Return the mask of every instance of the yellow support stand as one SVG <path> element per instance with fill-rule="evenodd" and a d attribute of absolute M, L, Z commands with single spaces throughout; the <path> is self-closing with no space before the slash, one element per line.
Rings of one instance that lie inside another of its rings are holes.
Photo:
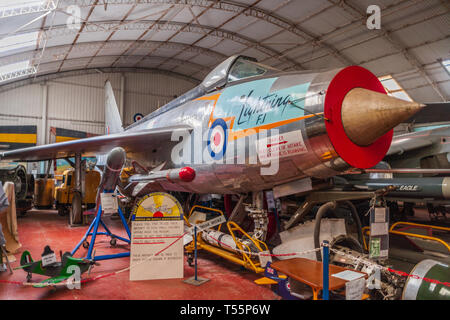
<path fill-rule="evenodd" d="M 240 252 L 231 252 L 205 242 L 201 236 L 201 232 L 198 232 L 197 241 L 197 250 L 202 249 L 212 253 L 244 267 L 249 270 L 259 273 L 264 273 L 264 268 L 261 267 L 258 257 L 253 254 L 249 246 L 244 243 L 236 236 L 236 232 L 241 233 L 245 238 L 249 239 L 258 252 L 268 251 L 267 245 L 262 241 L 253 238 L 248 234 L 238 225 L 234 222 L 231 221 L 226 223 L 228 230 Z M 202 206 L 196 205 L 191 208 L 188 215 L 184 217 L 186 224 L 190 227 L 189 219 L 196 208 L 201 208 L 201 209 L 217 213 L 223 216 L 223 212 L 220 210 Z M 194 240 L 185 247 L 186 251 L 192 254 L 195 249 L 195 245 Z M 222 225 L 219 225 L 217 230 L 220 231 Z M 203 221 L 196 221 L 196 223 L 205 222 Z"/>
<path fill-rule="evenodd" d="M 449 244 L 442 240 L 436 237 L 423 235 L 400 231 L 394 230 L 397 226 L 401 225 L 414 226 L 424 228 L 429 228 L 433 229 L 446 231 L 450 231 L 450 228 L 446 227 L 437 226 L 421 224 L 408 222 L 396 222 L 390 227 L 389 232 L 390 234 L 394 234 L 417 238 L 438 242 L 439 243 L 446 247 L 450 253 L 450 248 Z M 370 234 L 370 227 L 362 227 L 364 247 L 368 251 L 368 247 L 365 238 L 366 234 L 368 237 Z"/>

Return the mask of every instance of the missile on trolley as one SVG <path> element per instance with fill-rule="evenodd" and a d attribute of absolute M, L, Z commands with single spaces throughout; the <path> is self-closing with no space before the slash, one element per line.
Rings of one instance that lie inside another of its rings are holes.
<path fill-rule="evenodd" d="M 103 170 L 102 177 L 101 181 L 99 185 L 99 192 L 106 191 L 110 192 L 114 191 L 120 177 L 121 172 L 126 160 L 126 153 L 124 149 L 120 147 L 116 147 L 109 152 L 106 158 L 106 161 Z"/>
<path fill-rule="evenodd" d="M 415 198 L 450 199 L 450 177 L 431 177 L 411 178 L 378 179 L 358 180 L 349 180 L 348 183 L 357 189 L 372 191 L 382 189 L 392 185 L 394 189 L 388 193 L 388 196 L 393 196 Z"/>

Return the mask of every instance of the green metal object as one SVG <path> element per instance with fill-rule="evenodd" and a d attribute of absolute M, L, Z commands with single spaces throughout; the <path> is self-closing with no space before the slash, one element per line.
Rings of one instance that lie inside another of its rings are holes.
<path fill-rule="evenodd" d="M 40 288 L 45 287 L 49 284 L 55 284 L 66 280 L 70 277 L 74 275 L 74 269 L 79 268 L 81 274 L 89 270 L 89 267 L 95 262 L 90 260 L 85 259 L 73 258 L 69 252 L 64 253 L 61 258 L 61 262 L 56 262 L 47 266 L 43 266 L 41 261 L 33 261 L 33 260 L 29 251 L 24 251 L 21 257 L 21 266 L 15 269 L 23 269 L 27 274 L 27 281 L 31 280 L 33 273 L 50 277 L 49 279 L 44 280 L 32 287 Z"/>
<path fill-rule="evenodd" d="M 411 275 L 419 276 L 416 278 L 410 276 L 406 282 L 403 292 L 402 297 L 403 300 L 450 300 L 450 286 L 443 284 L 444 283 L 450 283 L 450 266 L 446 264 L 436 261 L 430 259 L 426 259 L 418 263 L 411 272 Z M 425 279 L 431 279 L 432 281 L 422 280 Z M 436 284 L 434 280 L 441 282 Z"/>

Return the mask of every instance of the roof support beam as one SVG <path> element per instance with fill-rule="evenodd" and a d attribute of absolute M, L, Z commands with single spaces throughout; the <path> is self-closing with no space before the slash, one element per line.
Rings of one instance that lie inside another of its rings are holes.
<path fill-rule="evenodd" d="M 54 79 L 66 77 L 83 75 L 90 74 L 98 74 L 99 70 L 105 73 L 118 73 L 122 72 L 139 73 L 154 73 L 163 74 L 181 79 L 187 81 L 191 82 L 195 85 L 200 83 L 200 79 L 191 78 L 187 76 L 174 72 L 167 70 L 159 70 L 151 68 L 121 68 L 99 67 L 88 69 L 77 69 L 59 72 L 48 73 L 29 78 L 24 79 L 11 82 L 0 85 L 0 93 L 20 87 L 24 86 L 53 80 Z"/>
<path fill-rule="evenodd" d="M 109 35 L 105 41 L 104 41 L 102 46 L 97 50 L 91 58 L 91 60 L 87 63 L 85 67 L 87 68 L 92 61 L 98 54 L 103 48 L 106 44 L 112 38 L 116 31 L 117 30 L 113 30 Z M 124 16 L 120 22 L 120 24 L 123 24 L 128 17 L 136 7 L 137 5 L 137 3 L 136 3 L 132 5 L 132 6 Z M 106 6 L 107 4 L 105 1 L 104 5 Z"/>
<path fill-rule="evenodd" d="M 126 48 L 130 46 L 130 44 L 137 44 L 144 48 L 152 49 L 151 48 L 159 47 L 171 51 L 179 51 L 190 52 L 210 57 L 216 60 L 222 60 L 228 57 L 227 56 L 215 51 L 201 47 L 188 45 L 188 44 L 172 42 L 166 43 L 159 41 L 142 41 L 137 42 L 130 40 L 116 40 L 114 41 L 109 41 L 107 45 L 103 47 L 104 51 L 106 52 L 110 49 L 114 51 L 119 48 Z M 41 58 L 43 62 L 52 62 L 62 60 L 68 51 L 72 46 L 71 52 L 81 53 L 81 52 L 91 56 L 91 52 L 96 50 L 104 44 L 100 41 L 98 42 L 78 42 L 74 47 L 70 44 L 51 47 L 47 48 L 45 57 Z M 30 60 L 35 58 L 41 52 L 33 50 L 24 52 L 11 56 L 0 57 L 0 65 L 4 65 L 24 60 Z M 118 55 L 116 59 L 131 57 L 136 55 L 129 54 L 131 55 Z M 208 65 L 203 67 L 208 68 Z"/>
<path fill-rule="evenodd" d="M 81 31 L 77 33 L 77 38 L 73 41 L 75 42 L 81 32 L 97 32 L 111 29 L 126 30 L 145 30 L 149 29 L 159 31 L 172 31 L 177 32 L 181 30 L 181 32 L 198 33 L 204 35 L 205 32 L 209 33 L 209 36 L 230 40 L 256 49 L 270 56 L 272 55 L 283 61 L 293 65 L 298 69 L 304 69 L 304 67 L 299 63 L 287 57 L 281 57 L 281 53 L 250 38 L 240 35 L 236 33 L 221 29 L 216 29 L 213 27 L 169 21 L 158 21 L 151 20 L 147 21 L 142 21 L 121 26 L 119 22 L 115 21 L 103 22 L 95 22 L 95 24 L 84 24 Z M 55 26 L 50 30 L 46 30 L 46 34 L 50 39 L 57 36 L 65 36 L 74 33 L 74 30 L 69 29 L 64 25 L 58 25 L 60 26 Z"/>
<path fill-rule="evenodd" d="M 396 50 L 403 55 L 403 56 L 412 66 L 416 68 L 419 72 L 439 96 L 443 102 L 447 101 L 437 84 L 430 77 L 426 72 L 418 58 L 404 45 L 402 43 L 399 39 L 395 39 L 392 35 L 392 31 L 384 27 L 383 30 L 373 30 L 374 32 L 378 32 L 383 38 L 393 45 Z M 354 5 L 349 4 L 349 1 L 345 0 L 342 0 L 337 3 L 346 11 L 356 13 L 361 17 L 366 17 L 365 11 L 360 9 Z M 332 0 L 328 1 L 333 2 Z"/>
<path fill-rule="evenodd" d="M 68 56 L 69 55 L 72 48 L 76 43 L 83 30 L 86 26 L 90 16 L 95 8 L 95 6 L 98 2 L 100 0 L 94 0 L 93 6 L 91 7 L 87 16 L 86 21 L 83 22 L 80 29 L 77 32 L 77 34 L 73 42 L 71 47 L 62 61 L 58 69 L 58 72 L 62 70 L 61 69 L 63 66 L 65 60 Z"/>
<path fill-rule="evenodd" d="M 214 28 L 214 30 L 221 29 L 224 25 L 233 20 L 237 17 L 244 11 L 247 9 L 243 9 L 243 10 L 234 15 L 230 18 L 226 20 L 218 26 Z M 201 41 L 209 36 L 209 34 L 213 31 L 211 31 L 207 33 L 205 31 L 205 35 L 201 37 L 197 40 L 192 43 L 191 46 L 194 46 Z M 199 16 L 204 13 L 202 12 L 200 15 L 196 16 L 192 10 L 190 6 L 189 9 L 194 21 L 195 20 L 200 26 L 200 22 L 198 20 Z M 256 1 L 252 3 L 250 7 L 254 6 L 260 2 L 262 0 L 256 0 Z M 175 57 L 182 53 L 184 51 L 181 51 L 176 54 L 171 57 Z"/>
<path fill-rule="evenodd" d="M 194 17 L 194 19 L 193 19 L 179 30 L 173 34 L 167 39 L 166 38 L 165 42 L 169 42 L 181 32 L 189 25 L 191 25 L 194 20 L 199 17 L 208 11 L 210 7 L 208 7 L 202 11 L 198 16 L 198 17 Z M 147 56 L 151 55 L 152 53 L 158 49 L 158 48 L 153 49 L 155 50 L 151 50 L 148 54 L 147 52 Z M 206 31 L 203 32 L 206 34 Z M 139 63 L 139 62 L 140 61 L 136 62 Z M 200 25 L 199 23 L 198 25 Z M 190 7 L 189 8 L 190 10 Z"/>

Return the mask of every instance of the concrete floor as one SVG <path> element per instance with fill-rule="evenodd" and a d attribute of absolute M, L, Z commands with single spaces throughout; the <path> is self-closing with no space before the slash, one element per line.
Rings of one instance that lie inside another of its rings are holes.
<path fill-rule="evenodd" d="M 136 299 L 165 300 L 196 300 L 200 299 L 243 300 L 271 300 L 280 298 L 268 287 L 256 285 L 253 281 L 261 277 L 234 264 L 206 252 L 200 252 L 198 262 L 199 275 L 211 280 L 198 287 L 183 283 L 181 279 L 137 281 L 129 281 L 129 271 L 112 276 L 83 284 L 80 290 L 70 290 L 65 287 L 56 289 L 26 287 L 18 285 L 0 283 L 0 300 L 15 299 L 22 299 L 31 300 L 40 299 L 59 300 L 63 299 L 86 300 Z M 30 251 L 34 260 L 39 260 L 45 245 L 49 245 L 59 257 L 59 251 L 71 251 L 85 233 L 87 227 L 69 227 L 67 223 L 67 217 L 59 217 L 55 211 L 42 211 L 30 210 L 25 217 L 18 217 L 18 225 L 19 239 L 22 246 L 15 255 L 16 261 L 12 263 L 13 268 L 20 265 L 20 256 L 24 250 Z M 96 276 L 120 270 L 129 266 L 129 257 L 111 260 L 101 261 L 100 266 L 96 266 L 92 269 L 91 276 Z M 96 255 L 122 252 L 128 249 L 128 245 L 122 245 L 117 248 L 111 248 L 107 236 L 98 236 L 96 243 Z M 6 272 L 0 273 L 0 279 L 4 280 L 21 281 L 26 281 L 26 273 L 22 270 L 15 270 L 13 276 Z M 120 235 L 126 234 L 121 225 L 120 220 L 113 220 L 107 217 L 104 221 L 113 233 Z M 185 261 L 184 272 L 184 279 L 193 276 L 194 270 Z M 33 283 L 47 279 L 43 276 L 33 275 Z M 82 257 L 88 250 L 81 247 L 75 256 Z"/>

